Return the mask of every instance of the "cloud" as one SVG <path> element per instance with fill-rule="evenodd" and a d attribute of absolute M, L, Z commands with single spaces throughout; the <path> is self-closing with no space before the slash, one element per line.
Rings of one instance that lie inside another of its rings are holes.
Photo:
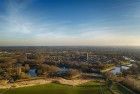
<path fill-rule="evenodd" d="M 73 32 L 77 32 L 76 31 L 79 33 L 72 35 L 74 34 L 68 34 L 63 32 L 70 32 L 72 29 L 71 29 L 68 27 L 64 29 L 64 31 L 63 30 L 60 32 L 52 32 L 40 33 L 35 35 L 32 40 L 34 40 L 35 43 L 39 45 L 126 45 L 124 46 L 129 45 L 140 45 L 140 41 L 138 40 L 140 40 L 139 36 L 131 35 L 125 35 L 127 36 L 121 35 L 121 34 L 114 31 L 113 28 L 109 27 L 97 27 L 99 28 L 91 27 L 90 24 L 88 28 L 86 24 L 85 28 L 83 25 L 80 29 L 80 27 L 74 29 L 73 28 Z"/>
<path fill-rule="evenodd" d="M 49 16 L 47 15 L 41 16 L 38 18 L 34 18 L 32 15 L 28 16 L 22 14 L 26 12 L 23 10 L 27 7 L 28 3 L 23 2 L 25 3 L 20 2 L 19 6 L 18 3 L 9 1 L 11 2 L 8 3 L 7 12 L 9 12 L 5 15 L 0 14 L 0 20 L 3 22 L 0 22 L 1 35 L 0 36 L 0 45 L 140 45 L 139 30 L 139 28 L 131 28 L 127 26 L 119 26 L 103 25 L 105 26 L 89 23 L 80 23 L 80 24 L 69 21 L 65 21 L 60 22 L 48 20 L 42 21 L 43 17 Z"/>

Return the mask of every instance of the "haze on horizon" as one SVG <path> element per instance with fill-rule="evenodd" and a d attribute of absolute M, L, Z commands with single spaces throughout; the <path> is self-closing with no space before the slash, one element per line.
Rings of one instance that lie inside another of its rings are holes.
<path fill-rule="evenodd" d="M 140 46 L 140 0 L 1 0 L 0 7 L 0 46 L 17 46 L 22 45 L 26 46 L 30 45 L 35 46 L 41 46 L 54 45 L 52 46 L 64 45 L 68 46 L 73 45 L 78 46 L 80 45 L 93 46 L 97 45 L 98 46 Z"/>

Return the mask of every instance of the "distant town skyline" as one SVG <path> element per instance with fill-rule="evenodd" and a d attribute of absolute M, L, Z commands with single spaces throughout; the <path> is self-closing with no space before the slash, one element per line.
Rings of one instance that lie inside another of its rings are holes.
<path fill-rule="evenodd" d="M 140 0 L 1 0 L 0 7 L 0 46 L 140 46 Z"/>

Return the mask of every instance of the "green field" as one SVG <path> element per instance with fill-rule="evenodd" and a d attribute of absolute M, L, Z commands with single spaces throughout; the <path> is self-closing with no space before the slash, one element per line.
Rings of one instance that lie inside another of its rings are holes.
<path fill-rule="evenodd" d="M 118 84 L 114 84 L 112 88 L 112 91 L 115 92 L 119 93 L 120 94 L 135 94 L 133 91 L 125 87 Z"/>
<path fill-rule="evenodd" d="M 29 87 L 20 88 L 14 89 L 15 88 L 8 90 L 0 90 L 0 93 L 4 92 L 4 94 L 111 94 L 111 93 L 107 88 L 106 86 L 102 85 L 101 85 L 98 83 L 93 82 L 89 82 L 87 83 L 82 85 L 76 86 L 71 86 L 58 84 L 52 83 L 44 85 L 33 86 Z"/>
<path fill-rule="evenodd" d="M 57 93 L 62 94 L 113 94 L 110 91 L 105 85 L 98 82 L 90 82 L 77 86 L 72 86 L 59 84 L 53 83 L 48 84 L 44 85 L 33 86 L 20 88 L 15 88 L 0 90 L 0 94 L 59 94 Z M 117 93 L 118 94 L 131 94 L 131 92 L 130 92 L 124 88 L 118 85 L 114 84 L 112 88 L 112 91 Z"/>

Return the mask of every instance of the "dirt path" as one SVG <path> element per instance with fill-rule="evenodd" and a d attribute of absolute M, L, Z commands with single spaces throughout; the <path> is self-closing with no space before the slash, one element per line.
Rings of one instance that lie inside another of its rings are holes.
<path fill-rule="evenodd" d="M 8 83 L 4 85 L 1 85 L 0 83 L 0 89 L 4 89 L 12 87 L 15 88 L 24 87 L 37 85 L 46 84 L 56 81 L 62 84 L 73 85 L 74 86 L 85 83 L 91 81 L 91 80 L 78 79 L 72 80 L 67 80 L 62 78 L 58 78 L 56 79 L 40 79 L 25 81 L 21 81 L 13 83 L 9 83 L 8 85 Z"/>

